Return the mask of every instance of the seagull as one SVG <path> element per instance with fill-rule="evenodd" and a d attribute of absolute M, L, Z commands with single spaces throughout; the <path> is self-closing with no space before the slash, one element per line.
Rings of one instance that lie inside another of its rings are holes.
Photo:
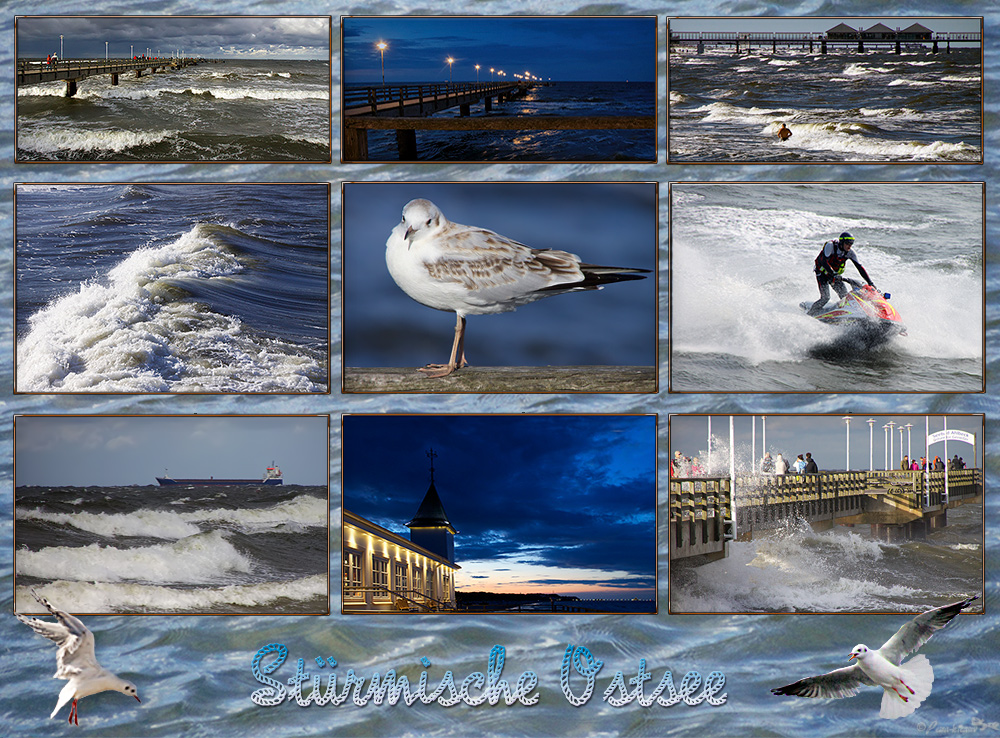
<path fill-rule="evenodd" d="M 72 615 L 56 609 L 44 598 L 32 590 L 32 594 L 56 619 L 55 623 L 14 613 L 16 617 L 39 634 L 55 642 L 58 647 L 57 658 L 57 670 L 53 678 L 68 680 L 67 684 L 61 689 L 56 706 L 49 718 L 54 717 L 67 702 L 73 700 L 68 722 L 78 725 L 77 702 L 81 698 L 107 690 L 115 690 L 134 697 L 141 703 L 134 684 L 122 679 L 102 667 L 97 661 L 95 655 L 95 642 L 93 634 L 81 621 Z"/>
<path fill-rule="evenodd" d="M 921 653 L 902 665 L 903 659 L 926 643 L 936 631 L 944 627 L 965 608 L 978 599 L 978 594 L 959 602 L 926 611 L 905 624 L 877 651 L 863 644 L 855 645 L 848 660 L 858 659 L 855 664 L 818 676 L 805 678 L 788 685 L 770 690 L 775 695 L 790 695 L 814 698 L 839 698 L 855 696 L 862 685 L 879 686 L 884 690 L 880 713 L 881 718 L 894 719 L 913 713 L 930 693 L 934 678 L 933 668 L 927 658 Z"/>
<path fill-rule="evenodd" d="M 448 364 L 431 364 L 418 370 L 430 377 L 444 377 L 467 365 L 463 346 L 467 315 L 507 312 L 541 298 L 573 291 L 599 289 L 611 282 L 641 279 L 650 270 L 599 266 L 583 263 L 577 255 L 564 251 L 532 248 L 489 230 L 450 222 L 435 204 L 425 199 L 413 199 L 403 208 L 401 221 L 392 231 L 386 243 L 386 262 L 392 278 L 409 297 L 426 306 L 456 314 L 455 336 Z"/>

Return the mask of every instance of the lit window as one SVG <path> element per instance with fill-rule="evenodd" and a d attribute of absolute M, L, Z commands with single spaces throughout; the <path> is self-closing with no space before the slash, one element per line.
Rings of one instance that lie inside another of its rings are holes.
<path fill-rule="evenodd" d="M 343 563 L 343 592 L 345 598 L 349 598 L 358 597 L 362 595 L 361 589 L 363 585 L 362 572 L 361 555 L 358 551 L 344 550 Z"/>
<path fill-rule="evenodd" d="M 372 556 L 372 583 L 375 591 L 374 596 L 377 598 L 386 599 L 390 596 L 389 589 L 388 559 L 382 558 L 374 554 Z"/>

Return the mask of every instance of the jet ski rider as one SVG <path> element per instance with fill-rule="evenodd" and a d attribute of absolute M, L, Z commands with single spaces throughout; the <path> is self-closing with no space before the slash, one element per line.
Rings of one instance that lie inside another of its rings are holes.
<path fill-rule="evenodd" d="M 869 286 L 875 287 L 866 271 L 860 262 L 852 248 L 855 239 L 850 233 L 845 231 L 840 235 L 839 239 L 826 242 L 815 260 L 815 272 L 821 297 L 807 310 L 810 315 L 818 315 L 830 298 L 830 285 L 841 299 L 849 292 L 845 282 L 859 287 L 861 285 L 856 281 L 842 276 L 848 260 L 853 261 L 859 272 Z"/>

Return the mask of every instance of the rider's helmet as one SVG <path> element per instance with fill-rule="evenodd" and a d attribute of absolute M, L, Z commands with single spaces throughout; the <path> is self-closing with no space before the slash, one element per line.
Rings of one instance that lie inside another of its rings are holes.
<path fill-rule="evenodd" d="M 840 235 L 839 240 L 840 245 L 843 246 L 853 245 L 855 239 L 850 233 L 845 231 Z"/>

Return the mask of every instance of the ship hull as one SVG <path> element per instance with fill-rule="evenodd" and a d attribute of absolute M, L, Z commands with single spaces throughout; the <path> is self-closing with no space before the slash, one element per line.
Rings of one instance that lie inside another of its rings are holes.
<path fill-rule="evenodd" d="M 217 479 L 181 479 L 165 478 L 155 477 L 160 486 L 275 486 L 283 484 L 283 480 L 273 478 L 265 480 L 257 479 L 225 479 L 221 478 Z"/>

